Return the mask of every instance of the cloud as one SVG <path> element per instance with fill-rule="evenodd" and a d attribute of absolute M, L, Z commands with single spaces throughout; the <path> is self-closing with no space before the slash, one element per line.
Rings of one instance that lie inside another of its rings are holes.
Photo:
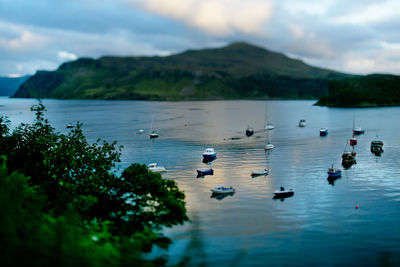
<path fill-rule="evenodd" d="M 235 0 L 205 0 L 201 1 L 193 0 L 148 0 L 146 1 L 133 1 L 134 5 L 144 8 L 152 12 L 181 21 L 192 27 L 195 27 L 213 35 L 220 36 L 224 36 L 232 34 L 238 31 L 247 34 L 263 34 L 263 26 L 270 18 L 272 14 L 272 0 L 249 0 L 245 1 Z"/>
<path fill-rule="evenodd" d="M 50 40 L 50 38 L 31 32 L 27 30 L 23 30 L 18 38 L 13 39 L 8 41 L 8 48 L 11 50 L 27 52 L 31 52 L 38 51 L 43 49 L 49 44 Z"/>
<path fill-rule="evenodd" d="M 96 58 L 104 55 L 127 56 L 152 55 L 167 55 L 190 49 L 199 49 L 211 47 L 220 47 L 235 41 L 244 41 L 295 57 L 316 66 L 355 73 L 382 72 L 400 73 L 400 53 L 398 47 L 400 43 L 399 27 L 400 3 L 394 0 L 345 0 L 201 0 L 107 0 L 103 1 L 87 0 L 83 1 L 51 0 L 32 1 L 24 0 L 0 1 L 0 75 L 33 73 L 39 69 L 53 70 L 65 61 L 69 61 L 81 57 L 89 57 Z"/>
<path fill-rule="evenodd" d="M 60 51 L 58 52 L 58 56 L 62 61 L 66 61 L 68 60 L 72 61 L 77 59 L 78 58 L 75 54 L 65 51 Z"/>
<path fill-rule="evenodd" d="M 332 21 L 335 23 L 347 24 L 366 25 L 372 23 L 376 23 L 384 21 L 393 19 L 393 18 L 397 19 L 400 15 L 400 2 L 391 0 L 393 1 L 387 1 L 375 3 L 363 6 L 362 8 L 356 10 L 356 12 L 352 11 L 351 13 L 336 17 Z"/>
<path fill-rule="evenodd" d="M 16 25 L 0 21 L 0 48 L 10 51 L 21 52 L 34 52 L 39 51 L 43 49 L 50 44 L 51 40 L 49 37 L 43 35 L 21 26 Z"/>

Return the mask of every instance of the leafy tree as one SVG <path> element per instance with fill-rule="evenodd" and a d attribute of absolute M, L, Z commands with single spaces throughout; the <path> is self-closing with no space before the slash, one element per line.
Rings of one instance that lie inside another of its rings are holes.
<path fill-rule="evenodd" d="M 33 124 L 22 124 L 10 132 L 9 127 L 9 120 L 0 117 L 0 149 L 7 158 L 7 165 L 10 174 L 17 171 L 31 178 L 26 182 L 46 198 L 37 208 L 49 218 L 49 225 L 71 228 L 70 231 L 81 231 L 82 235 L 87 235 L 88 231 L 101 232 L 108 238 L 103 238 L 113 246 L 120 264 L 129 264 L 141 262 L 140 266 L 150 262 L 139 259 L 140 252 L 150 252 L 154 244 L 164 248 L 171 242 L 160 233 L 163 226 L 170 227 L 177 224 L 181 224 L 188 220 L 185 207 L 184 195 L 179 189 L 174 181 L 163 179 L 160 175 L 148 171 L 146 165 L 134 164 L 127 168 L 119 178 L 113 171 L 120 159 L 121 147 L 117 147 L 116 142 L 110 143 L 98 141 L 90 145 L 83 134 L 80 122 L 65 135 L 55 131 L 44 117 L 45 107 L 40 103 L 31 109 L 37 115 Z M 164 259 L 157 259 L 157 264 L 165 263 Z M 70 225 L 76 225 L 76 229 Z"/>

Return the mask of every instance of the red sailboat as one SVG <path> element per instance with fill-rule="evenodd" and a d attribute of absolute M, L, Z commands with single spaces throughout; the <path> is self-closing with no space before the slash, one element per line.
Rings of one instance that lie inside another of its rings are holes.
<path fill-rule="evenodd" d="M 353 146 L 357 145 L 357 140 L 354 134 L 354 119 L 355 121 L 354 116 L 354 112 L 353 115 L 353 124 L 352 137 L 350 139 L 350 145 Z"/>

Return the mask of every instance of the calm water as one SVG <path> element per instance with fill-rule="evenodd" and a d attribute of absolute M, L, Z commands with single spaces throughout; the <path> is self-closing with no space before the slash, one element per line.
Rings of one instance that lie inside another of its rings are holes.
<path fill-rule="evenodd" d="M 157 162 L 169 170 L 163 177 L 174 179 L 186 194 L 187 208 L 192 222 L 164 231 L 175 242 L 168 251 L 171 263 L 175 263 L 189 255 L 192 265 L 216 265 L 225 266 L 258 265 L 278 266 L 287 265 L 400 265 L 400 126 L 399 122 L 400 108 L 339 109 L 312 106 L 313 101 L 252 101 L 170 102 L 43 100 L 47 108 L 47 117 L 58 131 L 65 132 L 66 123 L 78 121 L 84 123 L 83 129 L 89 140 L 94 141 L 99 137 L 109 141 L 115 140 L 124 147 L 122 158 L 121 169 L 135 162 L 146 163 Z M 332 185 L 327 182 L 327 168 L 332 164 L 341 167 L 341 155 L 351 134 L 353 112 L 356 118 L 356 126 L 360 125 L 367 132 L 358 138 L 357 155 L 357 164 L 344 171 L 342 177 Z M 28 108 L 37 101 L 31 100 L 0 98 L 0 114 L 8 116 L 14 126 L 21 122 L 32 122 L 33 115 Z M 202 152 L 207 145 L 212 145 L 218 153 L 218 159 L 213 163 L 214 175 L 196 179 L 196 168 L 206 167 L 202 162 Z M 211 197 L 210 189 L 218 184 L 236 187 L 237 193 L 220 200 Z M 265 143 L 264 125 L 266 117 L 277 127 L 269 132 L 271 141 L 276 148 L 266 155 L 263 150 Z M 384 142 L 384 154 L 378 158 L 369 152 L 370 141 L 374 139 L 377 133 Z M 281 186 L 295 189 L 295 195 L 282 201 L 273 199 L 273 190 Z M 267 177 L 251 178 L 250 174 L 253 169 L 264 169 L 267 165 L 270 173 Z M 153 127 L 161 134 L 158 140 L 148 140 L 148 132 L 153 119 Z M 255 128 L 256 134 L 249 138 L 244 138 L 244 131 L 249 124 Z M 329 127 L 328 137 L 319 137 L 319 127 Z M 295 127 L 300 119 L 306 119 L 308 124 L 305 128 Z M 136 132 L 142 127 L 147 133 L 140 135 Z"/>

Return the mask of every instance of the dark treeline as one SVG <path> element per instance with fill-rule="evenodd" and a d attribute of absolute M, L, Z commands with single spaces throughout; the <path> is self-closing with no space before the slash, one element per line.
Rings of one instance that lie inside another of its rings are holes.
<path fill-rule="evenodd" d="M 2 156 L 0 162 L 0 241 L 2 247 L 0 251 L 0 266 L 142 266 L 165 265 L 167 259 L 162 257 L 151 260 L 144 260 L 143 253 L 151 251 L 154 246 L 167 248 L 171 241 L 161 234 L 161 228 L 183 223 L 188 220 L 185 207 L 184 196 L 174 181 L 164 179 L 158 174 L 148 172 L 146 165 L 134 164 L 124 170 L 119 177 L 113 171 L 119 160 L 121 148 L 112 143 L 98 141 L 93 144 L 89 144 L 82 132 L 80 124 L 66 134 L 57 133 L 44 117 L 44 106 L 39 104 L 31 109 L 37 114 L 33 124 L 22 124 L 11 131 L 9 120 L 0 116 L 0 148 Z"/>
<path fill-rule="evenodd" d="M 370 75 L 334 80 L 330 81 L 328 87 L 328 94 L 317 102 L 317 105 L 345 107 L 354 107 L 359 106 L 363 107 L 374 106 L 394 106 L 400 105 L 400 76 L 379 74 Z"/>

